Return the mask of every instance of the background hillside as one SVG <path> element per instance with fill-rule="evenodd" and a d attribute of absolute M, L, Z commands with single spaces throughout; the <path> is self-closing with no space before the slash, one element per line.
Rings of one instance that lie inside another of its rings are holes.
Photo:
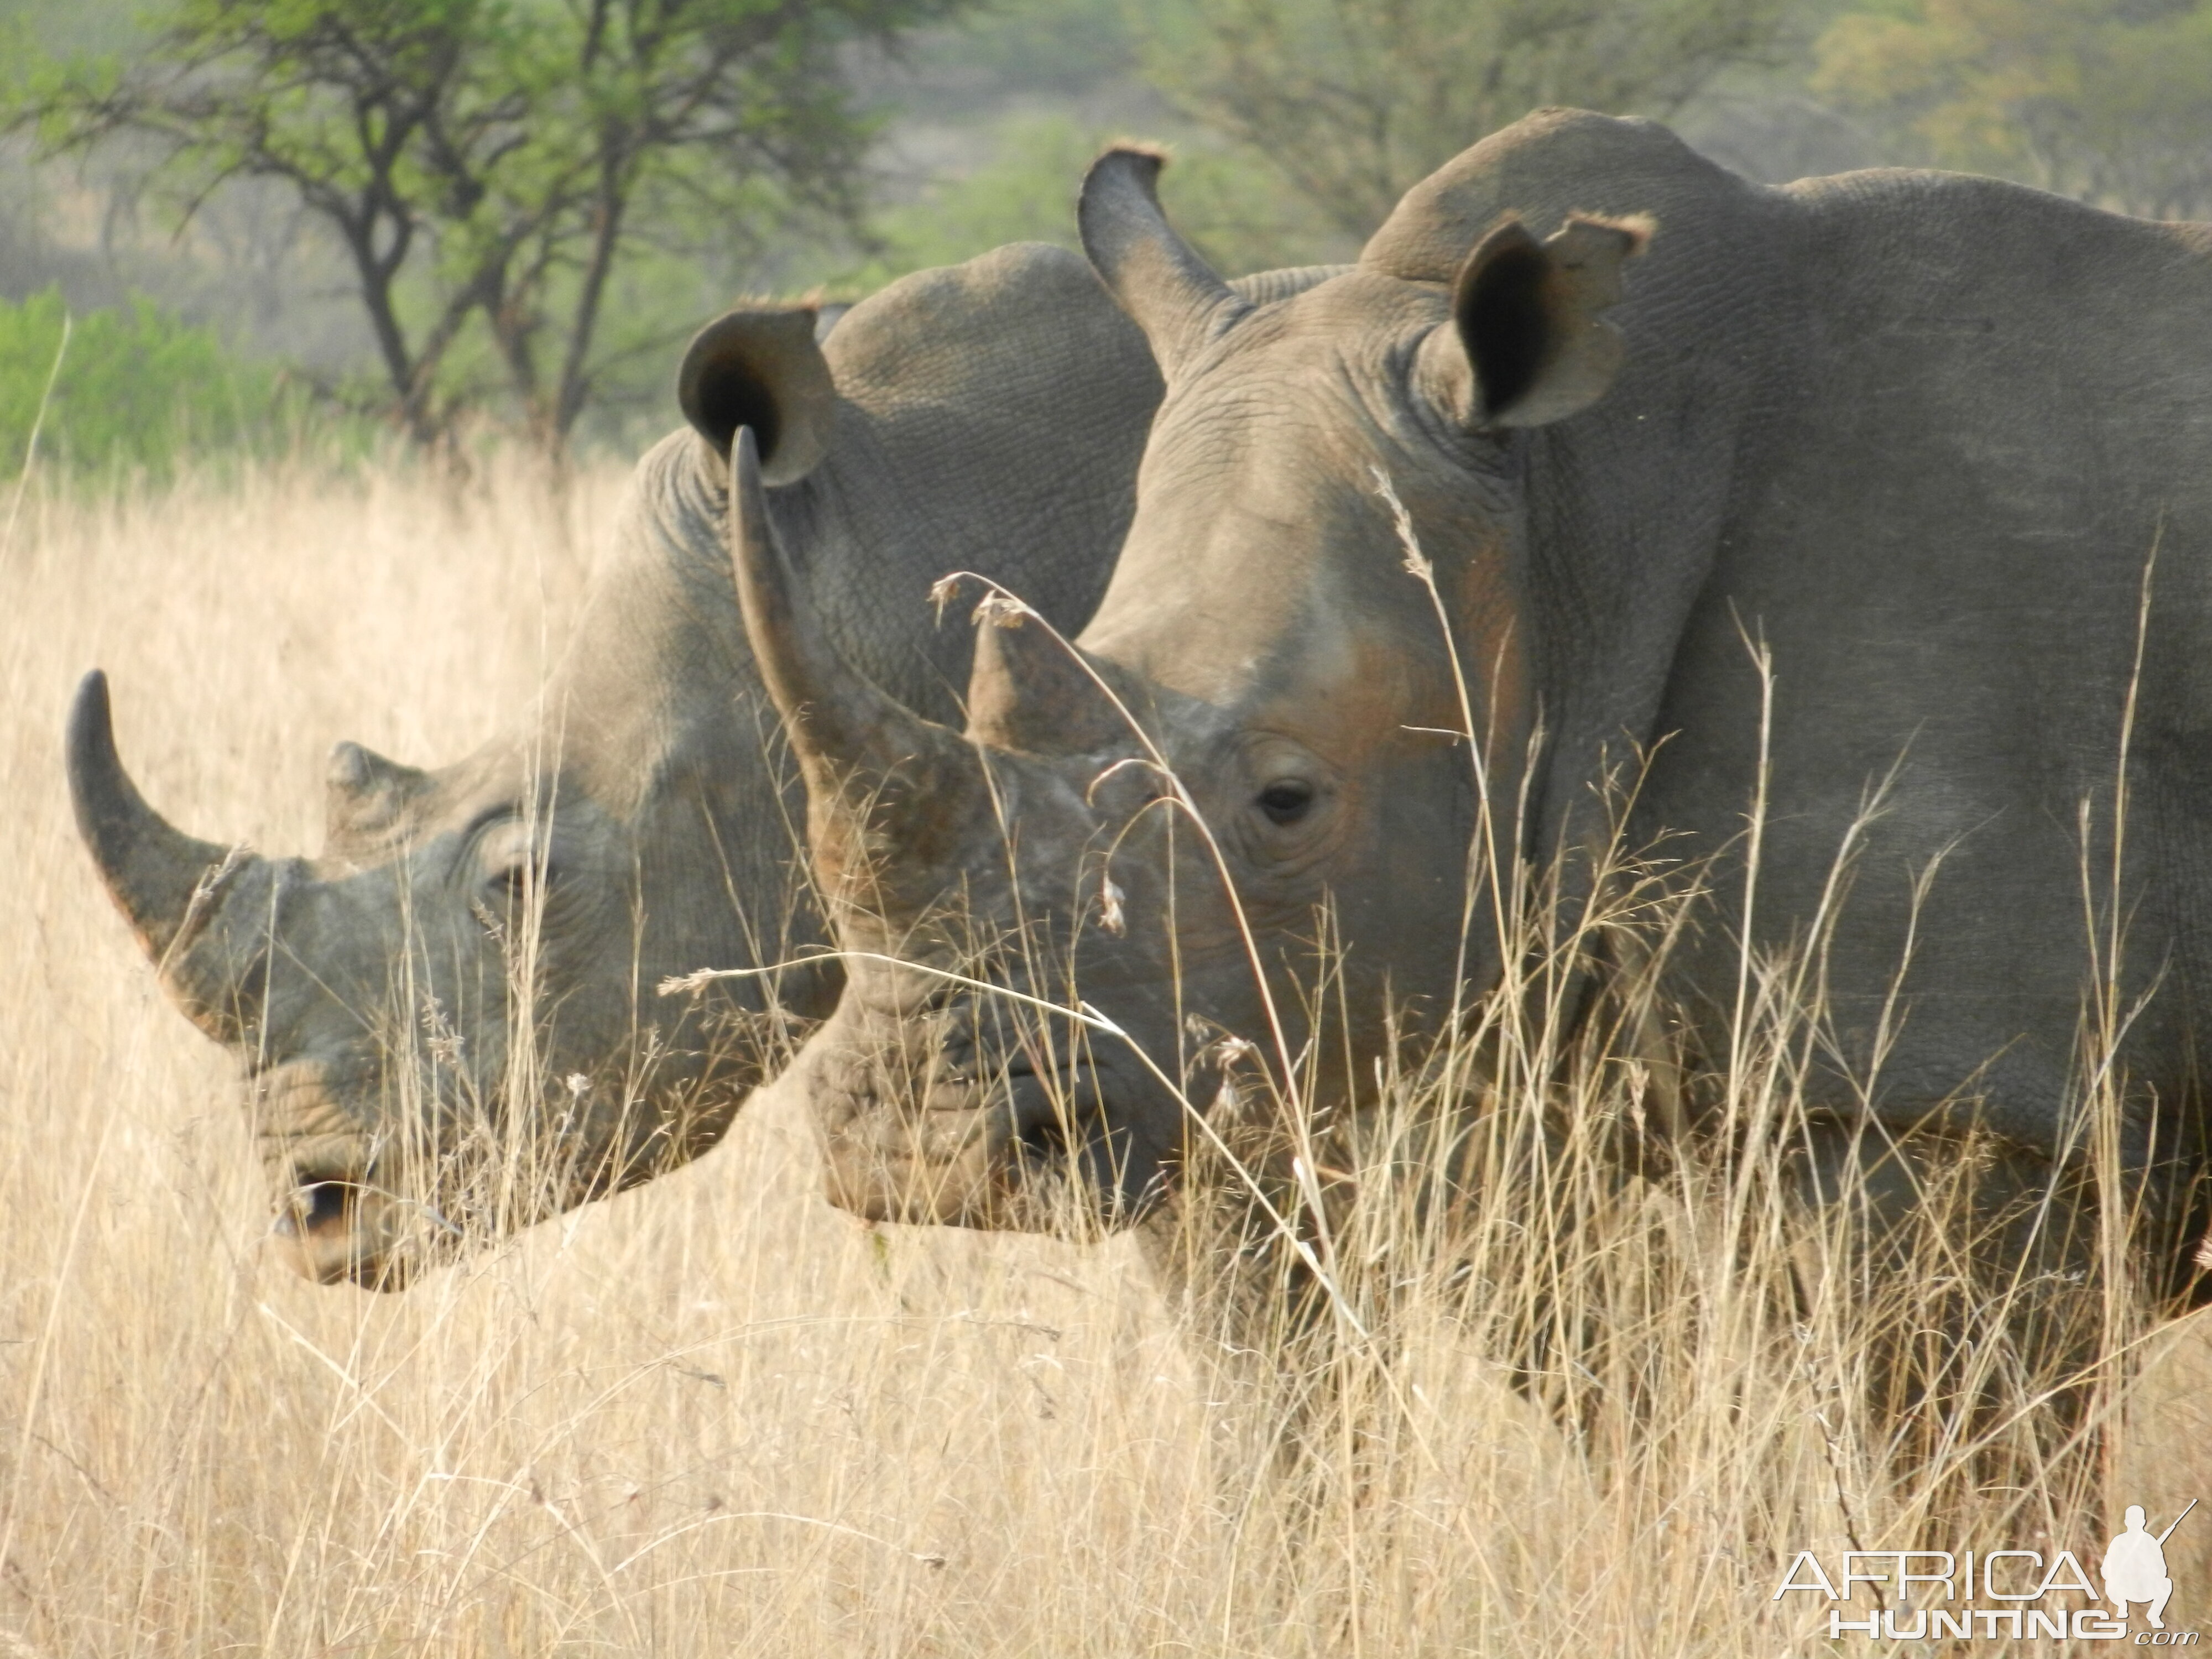
<path fill-rule="evenodd" d="M 1229 272 L 1346 257 L 1396 191 L 1486 128 L 1537 101 L 1576 101 L 1664 118 L 1724 165 L 1768 181 L 1889 161 L 1972 166 L 2143 213 L 2192 214 L 2211 125 L 2212 7 L 2184 0 L 1998 0 L 1971 7 L 1940 0 L 1618 0 L 1573 9 L 1554 0 L 931 0 L 867 39 L 853 31 L 821 70 L 859 134 L 849 200 L 825 218 L 761 195 L 706 213 L 625 249 L 614 270 L 574 440 L 627 451 L 670 422 L 669 364 L 689 331 L 739 294 L 859 295 L 896 275 L 1020 238 L 1072 240 L 1071 198 L 1085 162 L 1107 138 L 1132 134 L 1170 141 L 1180 156 L 1164 186 L 1172 210 L 1204 251 Z M 381 419 L 391 404 L 356 281 L 336 236 L 281 180 L 234 177 L 210 190 L 140 133 L 58 154 L 20 124 L 0 153 L 0 301 L 54 294 L 73 315 L 143 300 L 337 412 Z M 0 38 L 21 63 L 101 58 L 130 68 L 161 51 L 161 10 L 129 0 L 0 0 Z M 468 325 L 446 371 L 455 408 L 495 427 L 523 420 L 487 329 Z M 403 303 L 426 315 L 435 279 L 403 273 Z M 0 428 L 0 465 L 20 464 L 27 428 Z M 0 362 L 0 378 L 39 378 L 29 348 Z M 8 387 L 0 408 L 36 404 L 35 392 Z M 77 445 L 112 460 L 112 445 Z"/>

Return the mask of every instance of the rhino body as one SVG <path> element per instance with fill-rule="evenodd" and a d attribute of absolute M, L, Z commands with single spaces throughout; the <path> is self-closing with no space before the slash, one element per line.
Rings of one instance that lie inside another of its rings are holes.
<path fill-rule="evenodd" d="M 1656 125 L 1550 110 L 1492 136 L 1413 191 L 1347 274 L 1260 307 L 1224 289 L 1160 216 L 1145 153 L 1109 152 L 1085 185 L 1085 247 L 1156 350 L 1167 381 L 1126 547 L 1073 657 L 1003 606 L 980 634 L 964 734 L 884 714 L 893 738 L 806 756 L 820 866 L 854 961 L 845 998 L 805 1062 L 838 1195 L 868 1215 L 1024 1225 L 1072 1168 L 1109 1219 L 1144 1210 L 1188 1149 L 1186 1109 L 1120 1040 L 944 990 L 954 964 L 1065 1007 L 1071 987 L 1201 1103 L 1212 1097 L 1226 1032 L 1271 1060 L 1304 1040 L 1295 986 L 1315 973 L 1317 935 L 1341 954 L 1349 1021 L 1322 1098 L 1352 1097 L 1392 1041 L 1385 1001 L 1437 1026 L 1499 972 L 1480 871 L 1604 842 L 1607 769 L 1651 755 L 1629 838 L 1711 871 L 1716 905 L 1674 970 L 1692 1044 L 1722 1054 L 1738 972 L 1744 826 L 1768 770 L 1753 938 L 1775 951 L 1830 919 L 1824 979 L 1833 1024 L 1817 1158 L 1832 1172 L 1906 1133 L 1993 1131 L 1985 1195 L 1998 1206 L 2065 1197 L 2085 1011 L 2100 979 L 2125 1011 L 2119 1155 L 2136 1176 L 2148 1280 L 2179 1291 L 2207 1150 L 2198 1052 L 2212 953 L 2212 227 L 2140 222 L 1987 179 L 1888 170 L 1760 188 L 1711 165 Z M 738 548 L 757 647 L 785 705 L 867 702 L 803 613 L 765 528 Z M 1207 850 L 1176 819 L 1155 750 L 1213 833 L 1255 944 L 1249 949 Z M 1413 580 L 1379 477 L 1401 498 L 1437 588 Z M 1772 658 L 1772 719 L 1762 753 L 1759 642 Z"/>
<path fill-rule="evenodd" d="M 936 577 L 963 565 L 990 568 L 1073 628 L 1096 601 L 1127 521 L 1134 469 L 1161 386 L 1145 345 L 1078 257 L 1031 244 L 905 279 L 849 310 L 817 349 L 811 309 L 735 313 L 707 329 L 687 356 L 678 391 L 691 422 L 643 458 L 614 544 L 599 562 L 564 660 L 523 726 L 452 767 L 418 771 L 342 743 L 331 757 L 327 847 L 319 859 L 255 857 L 179 834 L 146 806 L 116 758 L 104 677 L 88 676 L 71 715 L 68 763 L 81 828 L 110 889 L 186 1016 L 242 1056 L 249 1104 L 294 1263 L 314 1278 L 397 1287 L 463 1231 L 509 1227 L 650 1176 L 711 1146 L 796 1027 L 828 1013 L 839 991 L 836 969 L 821 963 L 672 999 L 655 994 L 664 976 L 781 963 L 823 943 L 795 854 L 801 804 L 743 633 L 726 548 L 726 450 L 739 424 L 770 434 L 771 508 L 841 648 L 900 699 L 950 718 L 969 667 L 966 630 L 933 627 L 927 596 Z M 1274 272 L 1250 281 L 1263 294 L 1310 279 Z"/>

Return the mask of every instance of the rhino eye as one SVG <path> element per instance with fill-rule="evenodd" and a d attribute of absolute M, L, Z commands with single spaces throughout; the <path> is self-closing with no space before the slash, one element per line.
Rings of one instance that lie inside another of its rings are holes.
<path fill-rule="evenodd" d="M 1259 793 L 1257 799 L 1261 810 L 1276 824 L 1287 825 L 1297 822 L 1304 817 L 1311 807 L 1316 793 L 1312 785 L 1300 779 L 1283 779 L 1271 783 Z"/>

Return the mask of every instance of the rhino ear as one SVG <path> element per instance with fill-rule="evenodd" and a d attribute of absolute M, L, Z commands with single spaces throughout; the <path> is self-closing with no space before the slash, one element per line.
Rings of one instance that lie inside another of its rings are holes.
<path fill-rule="evenodd" d="M 1432 332 L 1422 350 L 1422 377 L 1435 396 L 1465 425 L 1478 430 L 1540 426 L 1562 420 L 1591 405 L 1610 388 L 1624 354 L 1622 337 L 1601 315 L 1622 298 L 1624 266 L 1644 250 L 1654 227 L 1649 219 L 1608 220 L 1578 215 L 1540 244 L 1516 216 L 1504 219 L 1483 238 L 1461 269 L 1453 294 L 1453 328 Z"/>
<path fill-rule="evenodd" d="M 1254 307 L 1220 278 L 1170 227 L 1157 198 L 1157 179 L 1166 161 L 1160 150 L 1124 143 L 1109 149 L 1094 162 L 1083 184 L 1078 207 L 1079 229 L 1085 251 L 1103 283 L 1145 335 L 1164 376 L 1170 380 L 1202 348 Z"/>
<path fill-rule="evenodd" d="M 977 629 L 968 698 L 968 738 L 989 747 L 1039 753 L 1081 753 L 1104 746 L 1126 732 L 1125 724 L 1077 648 L 1054 637 L 1048 627 L 1025 609 L 987 600 L 976 611 Z"/>
<path fill-rule="evenodd" d="M 817 311 L 812 307 L 734 310 L 710 324 L 694 338 L 679 368 L 677 396 L 686 419 L 726 458 L 738 429 L 751 428 L 759 448 L 763 483 L 775 487 L 798 482 L 819 463 L 830 447 L 836 398 L 833 378 L 816 338 Z"/>

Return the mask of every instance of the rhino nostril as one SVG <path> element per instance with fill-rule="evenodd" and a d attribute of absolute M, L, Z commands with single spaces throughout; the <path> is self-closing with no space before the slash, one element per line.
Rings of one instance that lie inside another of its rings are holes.
<path fill-rule="evenodd" d="M 1074 1126 L 1072 1120 L 1080 1114 L 1084 1103 L 1079 1073 L 1075 1078 L 1059 1072 L 1041 1072 L 1025 1056 L 1010 1062 L 1004 1075 L 1009 1095 L 1013 1141 L 1028 1156 L 1048 1161 L 1066 1156 L 1072 1149 Z"/>
<path fill-rule="evenodd" d="M 352 1212 L 362 1189 L 354 1182 L 335 1179 L 306 1179 L 294 1188 L 283 1214 L 278 1218 L 277 1230 L 285 1234 L 316 1237 L 347 1229 Z"/>
<path fill-rule="evenodd" d="M 1033 1158 L 1048 1161 L 1065 1156 L 1068 1150 L 1067 1130 L 1060 1112 L 1035 1079 L 1029 1079 L 1014 1090 L 1013 1114 L 1014 1141 L 1022 1152 Z"/>

